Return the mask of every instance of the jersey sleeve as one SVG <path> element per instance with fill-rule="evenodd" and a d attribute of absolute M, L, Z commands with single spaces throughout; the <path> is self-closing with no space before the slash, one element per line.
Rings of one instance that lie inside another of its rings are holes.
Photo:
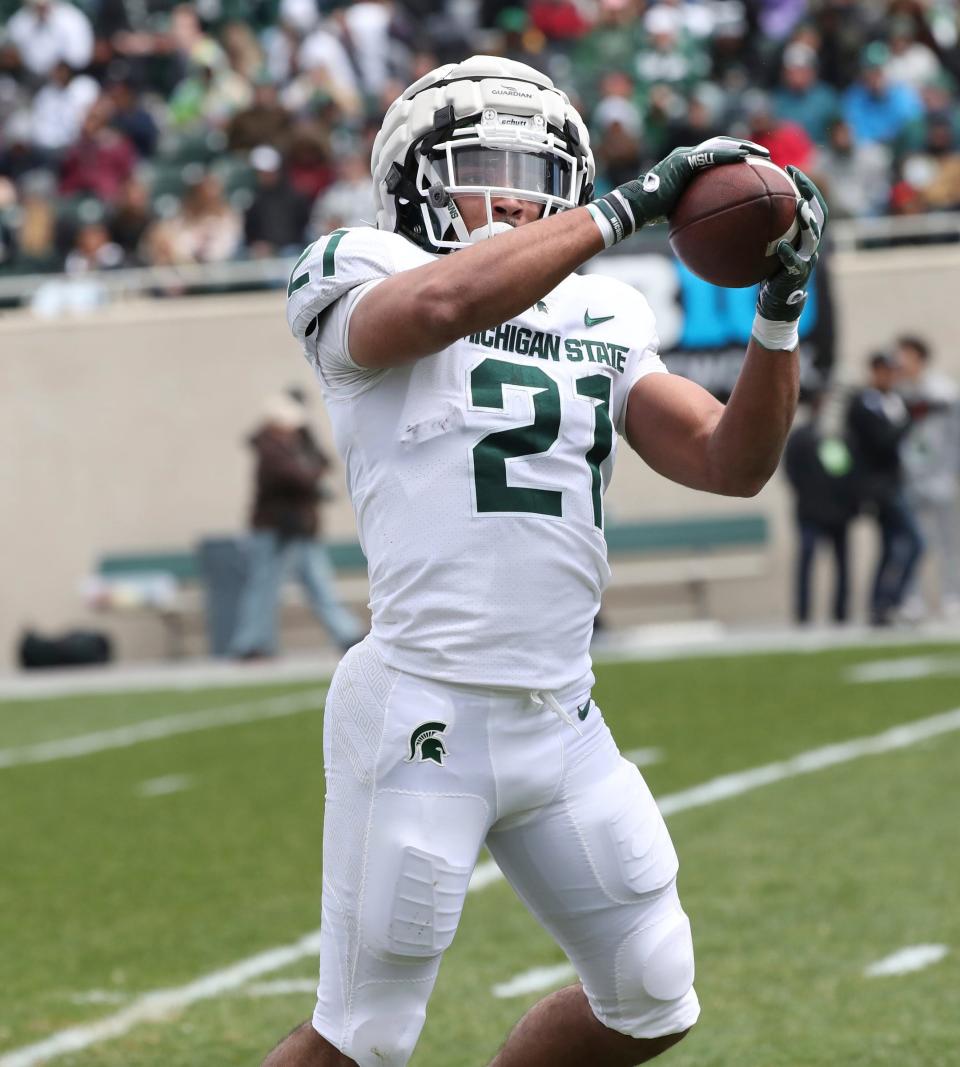
<path fill-rule="evenodd" d="M 358 366 L 350 357 L 347 340 L 350 317 L 359 301 L 375 286 L 395 273 L 429 262 L 432 257 L 396 234 L 367 227 L 337 229 L 307 247 L 291 271 L 287 292 L 287 319 L 290 330 L 303 347 L 304 353 L 315 369 L 323 385 L 335 393 L 353 389 L 381 376 L 383 372 Z"/>

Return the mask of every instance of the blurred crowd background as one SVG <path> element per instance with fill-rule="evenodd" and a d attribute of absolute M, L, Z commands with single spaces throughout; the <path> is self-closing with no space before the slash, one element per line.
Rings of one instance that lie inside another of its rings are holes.
<path fill-rule="evenodd" d="M 593 132 L 600 191 L 629 178 L 674 148 L 724 131 L 745 135 L 768 146 L 776 163 L 796 163 L 822 182 L 835 218 L 960 210 L 960 60 L 956 0 L 365 0 L 206 0 L 192 5 L 153 0 L 0 0 L 0 273 L 63 271 L 75 273 L 129 266 L 204 263 L 289 254 L 320 233 L 373 218 L 368 154 L 385 109 L 404 87 L 436 65 L 480 51 L 520 60 L 546 72 L 573 97 Z"/>

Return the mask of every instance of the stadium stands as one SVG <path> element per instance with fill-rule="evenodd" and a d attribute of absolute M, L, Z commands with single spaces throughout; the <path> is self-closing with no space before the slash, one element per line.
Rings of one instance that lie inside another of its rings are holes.
<path fill-rule="evenodd" d="M 721 130 L 748 134 L 768 145 L 778 161 L 804 164 L 823 183 L 837 217 L 917 216 L 960 209 L 960 54 L 954 1 L 795 0 L 758 4 L 740 0 L 460 0 L 426 4 L 416 0 L 216 0 L 205 5 L 77 0 L 0 1 L 0 273 L 87 272 L 142 265 L 224 262 L 286 253 L 286 248 L 244 235 L 258 189 L 250 152 L 267 145 L 281 154 L 281 185 L 313 203 L 309 222 L 295 219 L 300 243 L 333 226 L 367 221 L 372 213 L 354 160 L 366 156 L 385 107 L 403 86 L 438 63 L 478 49 L 508 56 L 545 70 L 577 99 L 594 132 L 601 192 L 676 146 Z"/>

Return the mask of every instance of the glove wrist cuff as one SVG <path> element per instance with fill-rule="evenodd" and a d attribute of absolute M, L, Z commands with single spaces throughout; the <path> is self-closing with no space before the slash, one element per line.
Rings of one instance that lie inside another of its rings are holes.
<path fill-rule="evenodd" d="M 638 225 L 633 209 L 620 191 L 615 189 L 591 202 L 587 206 L 603 237 L 606 249 L 633 235 Z"/>
<path fill-rule="evenodd" d="M 763 317 L 759 312 L 755 316 L 751 332 L 754 339 L 764 348 L 777 351 L 792 351 L 798 347 L 799 343 L 798 324 L 797 320 L 787 322 L 771 320 Z"/>

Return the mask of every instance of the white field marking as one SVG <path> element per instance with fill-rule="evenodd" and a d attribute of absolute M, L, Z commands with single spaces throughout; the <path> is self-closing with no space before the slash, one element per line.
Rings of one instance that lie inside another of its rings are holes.
<path fill-rule="evenodd" d="M 314 931 L 293 945 L 270 950 L 209 974 L 185 986 L 146 994 L 122 1010 L 97 1022 L 61 1031 L 38 1043 L 0 1055 L 0 1067 L 34 1067 L 51 1059 L 125 1033 L 141 1022 L 159 1019 L 201 1000 L 211 998 L 246 984 L 251 978 L 280 969 L 301 958 L 315 954 L 319 949 L 319 931 Z M 658 803 L 665 815 L 714 803 L 793 776 L 850 761 L 864 755 L 873 755 L 906 747 L 922 740 L 960 729 L 960 707 L 947 712 L 898 726 L 878 734 L 802 753 L 789 760 L 714 779 L 699 787 L 661 797 Z M 503 875 L 491 860 L 477 865 L 467 891 L 476 892 L 501 879 Z"/>
<path fill-rule="evenodd" d="M 248 986 L 243 992 L 252 997 L 258 997 L 309 993 L 316 994 L 318 983 L 316 979 L 290 979 L 258 983 Z"/>
<path fill-rule="evenodd" d="M 191 775 L 175 774 L 155 778 L 143 781 L 136 787 L 136 793 L 140 796 L 147 798 L 162 796 L 186 790 L 192 786 L 195 780 Z"/>
<path fill-rule="evenodd" d="M 660 762 L 663 758 L 663 753 L 661 748 L 637 748 L 624 751 L 622 754 L 625 758 L 639 767 L 648 766 Z"/>
<path fill-rule="evenodd" d="M 0 769 L 21 765 L 42 763 L 79 757 L 182 734 L 288 716 L 316 708 L 326 695 L 327 686 L 269 699 L 201 710 L 142 721 L 126 726 L 71 737 L 4 749 L 0 749 Z"/>
<path fill-rule="evenodd" d="M 937 676 L 949 676 L 960 675 L 960 656 L 920 656 L 867 662 L 851 666 L 846 671 L 844 677 L 846 681 L 853 683 L 870 683 L 916 679 Z"/>
<path fill-rule="evenodd" d="M 864 970 L 864 974 L 869 977 L 896 976 L 919 971 L 940 961 L 949 953 L 947 945 L 937 944 L 921 944 L 906 947 L 870 965 Z"/>
<path fill-rule="evenodd" d="M 857 738 L 807 751 L 785 760 L 718 777 L 689 789 L 657 798 L 658 806 L 665 817 L 682 811 L 704 806 L 797 776 L 811 773 L 870 755 L 877 755 L 903 748 L 939 735 L 960 730 L 960 707 L 934 716 L 893 727 L 878 734 Z M 467 891 L 484 888 L 503 877 L 493 860 L 478 864 Z"/>
<path fill-rule="evenodd" d="M 538 967 L 524 972 L 505 982 L 493 986 L 491 992 L 495 998 L 505 999 L 527 995 L 531 993 L 555 987 L 576 977 L 576 973 L 570 963 L 548 967 Z"/>
<path fill-rule="evenodd" d="M 140 1023 L 160 1021 L 189 1005 L 243 987 L 252 979 L 280 969 L 307 956 L 314 956 L 319 950 L 319 930 L 315 930 L 291 945 L 271 949 L 204 976 L 184 986 L 171 989 L 162 989 L 139 996 L 125 1008 L 96 1022 L 76 1026 L 60 1031 L 37 1043 L 0 1055 L 0 1067 L 32 1067 L 68 1053 L 77 1051 L 128 1032 Z"/>

